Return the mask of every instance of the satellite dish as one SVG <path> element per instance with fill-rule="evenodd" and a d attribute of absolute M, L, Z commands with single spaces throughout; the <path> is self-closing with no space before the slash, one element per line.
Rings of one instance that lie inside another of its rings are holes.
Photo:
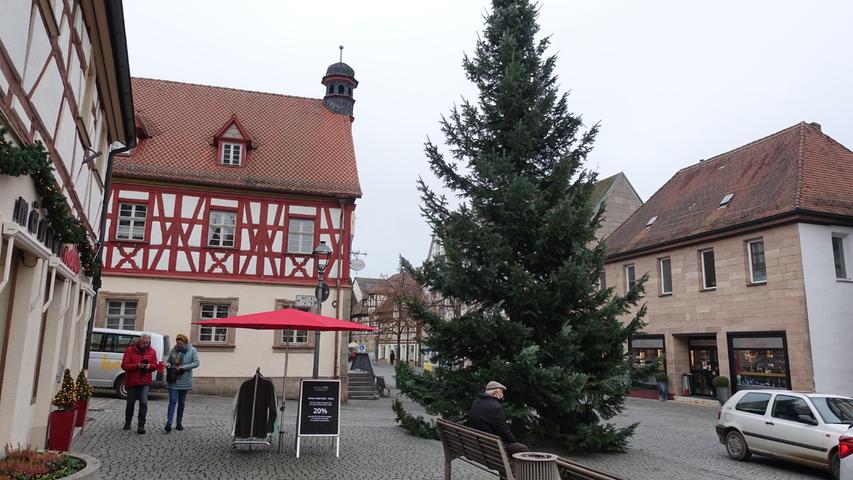
<path fill-rule="evenodd" d="M 352 270 L 357 272 L 362 270 L 366 267 L 365 262 L 359 259 L 352 259 L 350 265 L 351 270 Z"/>

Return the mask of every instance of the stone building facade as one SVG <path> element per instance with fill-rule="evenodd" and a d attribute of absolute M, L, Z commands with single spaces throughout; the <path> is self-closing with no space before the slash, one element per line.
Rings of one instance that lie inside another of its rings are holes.
<path fill-rule="evenodd" d="M 853 224 L 852 153 L 825 134 L 817 124 L 802 123 L 680 171 L 608 238 L 607 286 L 623 294 L 631 283 L 648 274 L 643 302 L 648 306 L 645 332 L 630 341 L 629 348 L 639 363 L 659 359 L 668 376 L 670 393 L 710 396 L 717 394 L 711 383 L 714 376 L 729 376 L 733 389 L 777 388 L 852 394 L 849 380 L 853 369 L 841 360 L 853 337 L 845 326 L 853 316 L 850 301 L 850 228 Z"/>

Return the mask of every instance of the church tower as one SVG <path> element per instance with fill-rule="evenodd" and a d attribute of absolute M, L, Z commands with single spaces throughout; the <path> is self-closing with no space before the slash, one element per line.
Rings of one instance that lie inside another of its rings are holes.
<path fill-rule="evenodd" d="M 357 88 L 358 82 L 354 76 L 354 70 L 348 65 L 342 62 L 342 55 L 343 46 L 340 46 L 341 54 L 341 61 L 340 61 L 329 66 L 321 82 L 325 87 L 324 105 L 333 112 L 353 117 L 353 107 L 355 101 L 353 97 L 353 89 Z"/>

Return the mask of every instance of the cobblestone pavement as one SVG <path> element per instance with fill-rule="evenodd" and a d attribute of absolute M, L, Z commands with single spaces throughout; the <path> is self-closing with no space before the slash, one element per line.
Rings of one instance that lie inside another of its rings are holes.
<path fill-rule="evenodd" d="M 101 479 L 136 477 L 151 480 L 161 478 L 246 479 L 443 479 L 443 455 L 440 442 L 412 437 L 395 424 L 389 398 L 372 401 L 355 401 L 342 406 L 341 457 L 335 459 L 333 444 L 327 439 L 307 439 L 303 444 L 301 459 L 295 459 L 294 436 L 296 401 L 289 402 L 285 418 L 286 435 L 281 452 L 235 450 L 230 447 L 230 398 L 196 395 L 188 396 L 183 432 L 162 433 L 168 397 L 165 393 L 152 393 L 149 400 L 148 433 L 144 435 L 122 430 L 124 402 L 116 398 L 98 397 L 92 399 L 85 432 L 75 440 L 73 449 L 95 456 L 103 462 Z M 564 455 L 587 465 L 631 479 L 829 479 L 823 472 L 778 461 L 755 458 L 749 462 L 734 462 L 727 457 L 714 432 L 715 410 L 707 407 L 633 399 L 629 399 L 626 411 L 615 420 L 622 425 L 641 421 L 628 454 Z M 453 465 L 453 479 L 492 479 L 496 477 L 457 460 Z M 391 379 L 391 368 L 379 366 L 377 373 Z M 409 403 L 416 415 L 418 409 Z"/>

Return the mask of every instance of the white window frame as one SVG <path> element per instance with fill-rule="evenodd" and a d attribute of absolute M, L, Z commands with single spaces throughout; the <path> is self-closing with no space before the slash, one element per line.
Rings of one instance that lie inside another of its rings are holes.
<path fill-rule="evenodd" d="M 627 264 L 624 268 L 625 273 L 626 287 L 626 292 L 630 291 L 632 284 L 636 285 L 636 271 L 635 264 Z M 634 278 L 632 281 L 629 276 L 633 276 Z M 629 270 L 631 271 L 632 275 L 629 275 Z"/>
<path fill-rule="evenodd" d="M 709 248 L 700 250 L 700 259 L 702 278 L 702 290 L 715 290 L 717 285 L 716 272 L 716 259 L 713 248 Z M 708 251 L 714 254 L 714 259 L 713 263 L 714 267 L 714 285 L 709 287 L 706 276 L 705 255 Z"/>
<path fill-rule="evenodd" d="M 833 232 L 831 236 L 832 256 L 832 261 L 834 273 L 836 280 L 845 281 L 851 281 L 851 273 L 849 241 L 849 236 L 845 233 Z M 835 265 L 836 238 L 840 247 L 842 272 L 838 272 Z"/>
<path fill-rule="evenodd" d="M 137 300 L 119 299 L 109 299 L 106 301 L 105 328 L 124 330 L 135 330 L 138 313 L 139 302 Z M 111 313 L 111 309 L 115 306 L 119 309 L 118 313 Z M 132 314 L 128 313 L 128 307 L 130 307 L 132 303 Z"/>
<path fill-rule="evenodd" d="M 240 143 L 223 142 L 222 147 L 220 160 L 223 165 L 232 166 L 240 166 L 242 162 L 244 150 L 244 145 Z"/>
<path fill-rule="evenodd" d="M 288 222 L 288 234 L 287 253 L 296 254 L 312 254 L 314 246 L 314 230 L 316 222 L 315 219 L 301 218 L 290 218 Z M 310 223 L 311 227 L 309 231 L 300 226 L 295 232 L 294 225 L 304 225 Z M 296 242 L 292 241 L 296 238 Z"/>
<path fill-rule="evenodd" d="M 120 202 L 118 206 L 116 232 L 115 236 L 116 240 L 137 241 L 145 241 L 145 230 L 147 218 L 147 209 L 148 205 L 144 203 Z M 122 211 L 124 207 L 130 207 L 130 211 L 129 215 L 124 215 Z M 141 229 L 141 235 L 136 235 L 137 229 Z M 137 215 L 141 209 L 142 217 Z M 122 225 L 123 221 L 128 224 Z"/>
<path fill-rule="evenodd" d="M 231 305 L 226 303 L 199 303 L 199 321 L 205 321 L 220 318 L 224 318 L 229 316 L 230 309 Z M 218 327 L 200 326 L 198 334 L 200 342 L 214 344 L 228 344 L 228 327 Z"/>
<path fill-rule="evenodd" d="M 661 291 L 661 295 L 669 295 L 673 294 L 672 267 L 671 257 L 664 257 L 659 259 L 660 285 Z M 664 270 L 664 261 L 669 262 L 669 274 L 670 280 L 669 291 L 666 290 Z"/>
<path fill-rule="evenodd" d="M 222 210 L 211 210 L 209 220 L 207 246 L 214 247 L 233 248 L 236 243 L 237 217 L 237 212 Z M 226 219 L 233 217 L 233 224 L 230 224 Z M 219 237 L 214 242 L 214 235 L 218 233 Z M 227 240 L 230 233 L 230 244 Z"/>
<path fill-rule="evenodd" d="M 281 344 L 288 344 L 288 337 L 290 337 L 289 342 L 290 345 L 294 345 L 307 344 L 309 340 L 309 332 L 306 330 L 283 330 L 281 333 Z"/>
<path fill-rule="evenodd" d="M 766 251 L 764 247 L 764 238 L 748 241 L 747 244 L 748 263 L 750 282 L 752 284 L 767 284 L 767 272 Z M 764 280 L 756 280 L 755 277 L 752 248 L 751 249 L 752 244 L 762 243 L 762 249 L 764 272 Z"/>

